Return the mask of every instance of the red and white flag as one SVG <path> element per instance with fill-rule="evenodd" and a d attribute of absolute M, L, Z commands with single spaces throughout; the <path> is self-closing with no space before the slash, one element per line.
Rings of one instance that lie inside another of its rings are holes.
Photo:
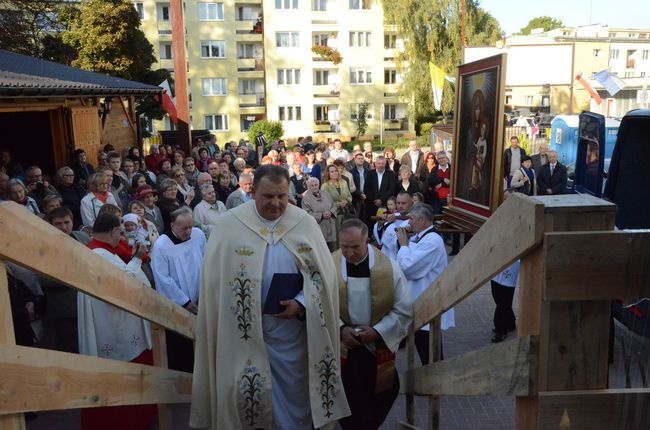
<path fill-rule="evenodd" d="M 174 101 L 171 96 L 171 90 L 167 79 L 158 85 L 163 89 L 162 108 L 167 112 L 171 119 L 174 124 L 177 124 L 177 112 L 176 107 Z"/>
<path fill-rule="evenodd" d="M 599 106 L 602 102 L 602 100 L 598 93 L 592 88 L 582 76 L 582 73 L 580 73 L 574 78 L 579 82 L 580 82 L 585 89 L 589 92 L 594 99 Z"/>

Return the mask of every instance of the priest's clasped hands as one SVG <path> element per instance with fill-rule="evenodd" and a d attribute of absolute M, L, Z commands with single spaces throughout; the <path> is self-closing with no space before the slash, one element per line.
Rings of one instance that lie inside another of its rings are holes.
<path fill-rule="evenodd" d="M 353 349 L 359 346 L 366 344 L 375 342 L 377 339 L 377 332 L 371 327 L 367 325 L 360 325 L 355 327 L 346 326 L 341 329 L 341 340 L 348 349 Z"/>
<path fill-rule="evenodd" d="M 304 316 L 304 308 L 295 300 L 291 299 L 289 300 L 284 300 L 280 301 L 280 305 L 284 306 L 284 310 L 280 313 L 272 314 L 273 317 L 285 319 L 290 319 L 299 318 Z"/>

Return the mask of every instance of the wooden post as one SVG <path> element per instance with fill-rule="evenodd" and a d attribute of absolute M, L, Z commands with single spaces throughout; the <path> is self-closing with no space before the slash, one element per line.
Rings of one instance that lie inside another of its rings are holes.
<path fill-rule="evenodd" d="M 164 368 L 168 368 L 165 331 L 164 327 L 152 323 L 151 328 L 153 348 L 153 354 L 154 366 Z M 158 404 L 158 414 L 159 430 L 172 430 L 173 424 L 171 409 L 170 405 L 164 404 Z"/>
<path fill-rule="evenodd" d="M 437 316 L 430 324 L 429 339 L 429 350 L 430 364 L 441 360 L 441 344 L 442 340 L 441 329 L 441 317 Z M 429 396 L 429 413 L 428 428 L 431 430 L 436 430 L 439 428 L 440 420 L 440 407 L 439 396 Z"/>
<path fill-rule="evenodd" d="M 609 330 L 609 301 L 560 302 L 543 300 L 545 265 L 543 248 L 539 247 L 522 260 L 520 276 L 518 335 L 540 335 L 538 382 L 537 391 L 607 388 L 607 345 Z M 612 230 L 615 218 L 615 205 L 587 195 L 565 195 L 561 196 L 539 196 L 534 199 L 544 203 L 544 232 Z M 539 428 L 539 401 L 537 395 L 516 398 L 516 428 L 520 430 L 535 430 Z M 584 353 L 588 354 L 589 360 L 576 363 L 577 358 Z"/>
<path fill-rule="evenodd" d="M 187 83 L 187 66 L 185 48 L 185 31 L 183 11 L 183 2 L 180 0 L 171 0 L 170 4 L 171 8 L 172 28 L 172 41 L 174 72 L 174 82 L 176 101 L 176 108 L 178 121 L 177 126 L 177 141 L 180 147 L 187 155 L 191 155 L 191 142 L 189 122 L 189 103 Z"/>
<path fill-rule="evenodd" d="M 9 289 L 6 269 L 4 261 L 0 261 L 0 347 L 3 345 L 15 345 L 15 338 L 11 306 L 8 288 Z M 0 430 L 25 430 L 26 426 L 23 414 L 13 414 L 9 415 L 0 415 Z"/>
<path fill-rule="evenodd" d="M 408 336 L 407 351 L 407 369 L 410 371 L 415 369 L 415 332 L 413 332 Z M 411 425 L 415 425 L 415 406 L 414 395 L 411 393 L 406 393 L 405 397 L 406 409 L 407 422 Z"/>

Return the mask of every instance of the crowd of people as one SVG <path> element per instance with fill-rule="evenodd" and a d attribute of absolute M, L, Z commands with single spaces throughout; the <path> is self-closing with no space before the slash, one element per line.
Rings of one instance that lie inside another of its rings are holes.
<path fill-rule="evenodd" d="M 243 286 L 246 266 L 232 255 L 251 257 L 258 247 L 267 246 L 266 257 L 253 266 L 262 272 L 248 279 L 262 280 L 263 301 L 272 293 L 277 273 L 286 275 L 286 282 L 307 283 L 298 254 L 324 246 L 326 253 L 315 255 L 308 275 L 313 280 L 315 271 L 323 278 L 279 305 L 285 310 L 262 316 L 264 337 L 256 340 L 266 345 L 273 379 L 281 388 L 297 375 L 304 374 L 303 383 L 313 383 L 304 368 L 278 364 L 285 358 L 285 345 L 275 345 L 267 335 L 290 336 L 299 352 L 292 359 L 307 363 L 306 330 L 335 353 L 340 342 L 345 364 L 339 376 L 348 401 L 331 400 L 343 428 L 376 428 L 382 423 L 399 391 L 399 382 L 394 369 L 394 354 L 412 319 L 412 303 L 447 266 L 447 250 L 432 221 L 448 202 L 451 175 L 449 155 L 444 151 L 423 151 L 414 139 L 400 159 L 390 146 L 377 155 L 369 142 L 348 151 L 340 140 L 316 145 L 309 136 L 288 149 L 282 140 L 272 143 L 260 159 L 249 141 L 230 142 L 220 149 L 214 140 L 194 142 L 191 155 L 167 145 L 152 145 L 146 157 L 135 147 L 119 151 L 107 144 L 92 166 L 83 150 L 75 150 L 72 162 L 48 177 L 38 165 L 23 169 L 7 150 L 0 150 L 0 199 L 13 201 L 93 251 L 108 262 L 199 317 L 200 324 L 217 324 L 202 298 L 214 285 L 231 282 L 217 294 L 233 290 L 233 280 L 223 274 L 234 269 Z M 7 265 L 17 343 L 31 346 L 41 336 L 34 327 L 40 315 L 54 349 L 152 365 L 150 328 L 147 323 L 125 312 L 12 264 Z M 556 188 L 557 153 L 540 154 L 537 176 L 530 165 L 533 161 L 514 140 L 505 155 L 507 187 L 520 192 L 552 194 Z M 198 330 L 196 352 L 192 341 L 171 332 L 166 333 L 169 368 L 213 375 L 212 349 L 217 344 L 209 327 Z M 308 392 L 296 399 L 273 388 L 273 421 L 304 424 L 305 429 L 323 421 L 316 417 Z M 101 409 L 85 409 L 81 420 L 84 428 L 118 428 L 122 418 L 135 414 L 147 423 L 156 411 L 124 407 L 121 413 L 104 414 Z M 512 293 L 498 288 L 509 283 L 497 278 L 492 283 L 499 314 L 495 316 L 495 341 L 501 341 L 515 325 L 511 307 Z M 227 314 L 238 318 L 235 324 L 245 340 L 254 335 L 250 332 L 257 310 L 227 308 Z M 197 385 L 196 424 L 209 424 L 214 418 L 205 402 L 213 387 Z M 416 332 L 416 346 L 422 363 L 429 362 L 428 327 Z M 394 295 L 376 298 L 372 283 L 387 282 Z M 442 330 L 455 326 L 452 308 L 442 316 Z M 341 328 L 335 344 L 320 327 L 330 330 L 335 326 Z M 269 326 L 269 317 L 292 320 L 291 324 Z M 382 364 L 393 368 L 387 373 L 374 365 L 381 349 Z M 217 332 L 216 337 L 237 343 L 239 336 Z M 259 224 L 260 228 L 247 236 L 242 229 Z M 209 266 L 203 266 L 205 255 L 215 257 Z M 292 231 L 301 225 L 295 238 L 279 227 Z M 379 314 L 374 302 L 385 301 Z M 339 314 L 336 302 L 346 303 Z M 311 314 L 321 314 L 321 324 Z M 276 395 L 285 399 L 276 404 Z M 379 374 L 390 376 L 380 381 Z"/>

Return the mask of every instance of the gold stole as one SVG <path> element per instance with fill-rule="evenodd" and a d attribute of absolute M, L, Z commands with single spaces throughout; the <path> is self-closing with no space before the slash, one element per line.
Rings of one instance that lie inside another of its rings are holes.
<path fill-rule="evenodd" d="M 369 251 L 374 253 L 374 265 L 370 271 L 371 299 L 371 320 L 369 325 L 373 326 L 378 322 L 392 309 L 394 302 L 393 272 L 390 259 L 370 246 Z M 391 388 L 394 384 L 395 366 L 395 354 L 390 351 L 382 341 L 376 341 L 374 345 L 377 369 L 376 376 L 375 393 L 380 393 Z M 343 279 L 341 271 L 341 262 L 342 258 L 341 251 L 337 250 L 332 255 L 336 268 L 338 282 L 340 317 L 347 325 L 350 320 L 348 306 L 347 282 Z M 341 342 L 341 358 L 343 366 L 347 357 L 347 348 Z"/>

